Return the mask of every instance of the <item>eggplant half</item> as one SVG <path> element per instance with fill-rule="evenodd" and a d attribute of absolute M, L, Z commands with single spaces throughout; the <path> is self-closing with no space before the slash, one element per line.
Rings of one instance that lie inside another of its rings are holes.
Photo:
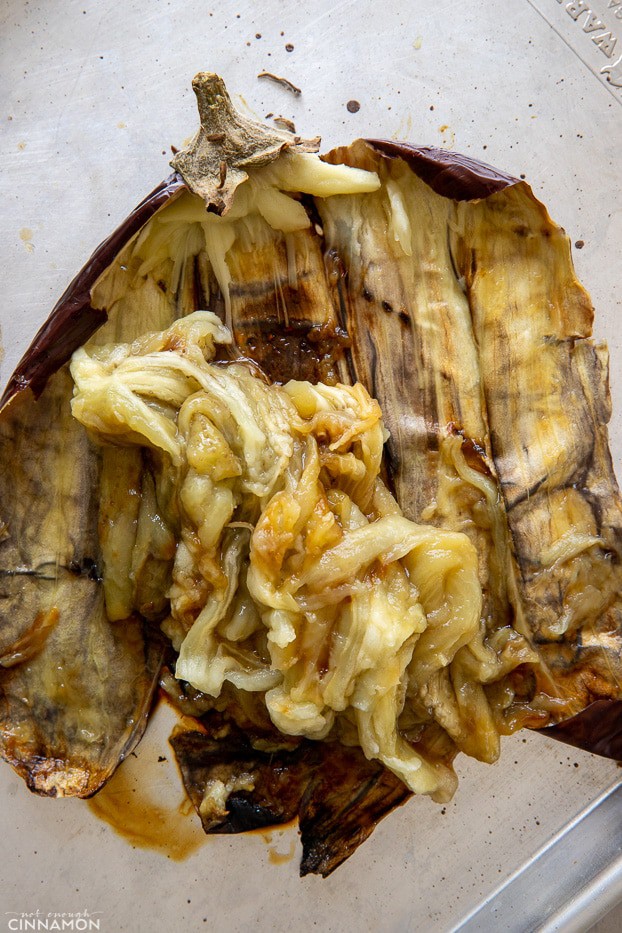
<path fill-rule="evenodd" d="M 186 717 L 171 739 L 186 788 L 208 833 L 233 833 L 300 819 L 304 872 L 328 874 L 353 852 L 382 817 L 417 791 L 447 800 L 456 785 L 452 762 L 459 751 L 492 763 L 499 755 L 500 737 L 527 726 L 605 756 L 622 758 L 622 507 L 608 447 L 610 408 L 607 347 L 590 339 L 594 309 L 574 273 L 568 239 L 525 183 L 470 158 L 433 148 L 363 139 L 318 158 L 319 142 L 256 123 L 235 112 L 221 78 L 201 73 L 193 80 L 202 125 L 193 142 L 172 160 L 173 171 L 100 246 L 58 302 L 9 381 L 0 404 L 0 751 L 36 794 L 88 797 L 97 791 L 141 738 L 159 683 Z M 316 449 L 319 457 L 302 549 L 317 550 L 313 571 L 293 546 L 287 570 L 299 587 L 270 604 L 262 571 L 282 545 L 288 520 Z M 288 463 L 267 492 L 228 496 L 242 471 L 229 402 L 245 392 L 263 439 L 263 471 Z M 191 493 L 182 485 L 200 462 L 212 471 L 202 485 L 201 514 L 227 512 L 212 554 L 200 516 L 188 532 Z M 396 638 L 391 663 L 371 660 L 372 596 L 363 599 L 363 583 L 386 598 L 374 617 L 381 651 Z M 212 659 L 204 627 L 195 634 L 217 592 L 226 603 Z M 292 606 L 304 613 L 305 657 L 293 655 L 283 628 Z M 338 540 L 347 533 L 364 548 L 375 537 L 374 557 L 350 572 Z M 330 660 L 339 650 L 360 673 L 340 690 Z M 322 643 L 313 656 L 313 691 L 304 694 L 312 642 L 323 625 Z M 289 417 L 298 432 L 286 456 L 277 443 Z M 361 462 L 374 459 L 373 486 L 362 482 Z M 317 566 L 331 583 L 329 597 L 319 595 Z M 180 467 L 179 437 L 196 445 Z M 308 700 L 321 690 L 323 714 Z M 380 678 L 364 693 L 370 670 Z M 378 544 L 390 525 L 391 546 Z M 397 637 L 407 615 L 413 626 Z"/>

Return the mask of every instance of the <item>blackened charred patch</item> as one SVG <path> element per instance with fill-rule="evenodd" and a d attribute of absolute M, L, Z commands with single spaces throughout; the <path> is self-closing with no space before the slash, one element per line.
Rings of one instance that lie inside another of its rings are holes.
<path fill-rule="evenodd" d="M 401 464 L 398 451 L 395 445 L 391 444 L 390 440 L 385 445 L 384 449 L 382 478 L 386 485 L 395 497 L 396 479 L 399 475 L 401 468 Z"/>
<path fill-rule="evenodd" d="M 318 235 L 323 237 L 322 218 L 318 210 L 316 202 L 314 197 L 303 192 L 299 197 L 300 202 L 304 207 L 310 219 L 313 228 Z M 322 231 L 321 234 L 317 231 Z"/>
<path fill-rule="evenodd" d="M 378 353 L 376 344 L 371 332 L 368 330 L 366 334 L 370 357 L 370 392 L 373 398 L 378 398 L 378 389 L 376 380 L 378 365 Z"/>
<path fill-rule="evenodd" d="M 553 636 L 545 635 L 539 632 L 536 632 L 531 634 L 531 640 L 532 644 L 540 646 L 560 644 L 565 641 L 563 634 Z M 547 601 L 554 604 L 560 614 L 563 607 L 563 594 L 556 593 L 556 599 L 551 598 Z M 538 568 L 531 562 L 525 562 L 525 565 L 530 565 L 532 572 L 532 577 Z"/>
<path fill-rule="evenodd" d="M 468 265 L 468 279 L 471 283 L 474 281 L 478 268 L 477 252 L 474 248 L 469 250 Z"/>
<path fill-rule="evenodd" d="M 207 731 L 189 731 L 173 735 L 170 740 L 179 765 L 187 792 L 201 818 L 205 832 L 211 834 L 231 834 L 287 823 L 297 815 L 310 773 L 315 764 L 313 746 L 307 741 L 293 751 L 279 750 L 267 752 L 255 749 L 246 735 L 231 723 L 225 726 L 217 715 L 209 715 L 202 720 Z M 203 805 L 208 785 L 216 780 L 233 787 L 226 801 L 226 813 L 210 812 Z"/>
<path fill-rule="evenodd" d="M 102 582 L 103 576 L 95 559 L 85 556 L 84 557 L 70 561 L 67 568 L 74 576 L 84 576 L 95 582 Z"/>
<path fill-rule="evenodd" d="M 279 814 L 269 808 L 256 804 L 248 794 L 237 793 L 230 795 L 227 799 L 227 807 L 229 814 L 228 821 L 232 828 L 233 834 L 251 830 L 270 827 L 283 822 Z"/>
<path fill-rule="evenodd" d="M 287 823 L 298 816 L 303 848 L 301 874 L 315 873 L 327 876 L 345 860 L 370 834 L 380 819 L 412 795 L 400 780 L 376 761 L 368 761 L 359 748 L 347 748 L 337 743 L 303 741 L 292 751 L 280 749 L 265 751 L 254 748 L 251 740 L 232 723 L 225 724 L 219 714 L 209 714 L 200 720 L 206 731 L 188 731 L 172 736 L 170 740 L 180 767 L 187 792 L 200 815 L 204 830 L 210 834 L 233 834 Z M 233 787 L 226 800 L 226 813 L 210 812 L 203 804 L 210 782 L 216 780 Z"/>
<path fill-rule="evenodd" d="M 341 257 L 335 248 L 326 249 L 323 235 L 322 234 L 324 266 L 327 284 L 332 291 L 334 307 L 336 311 L 340 330 L 348 336 L 348 325 L 347 271 Z M 349 336 L 344 346 L 344 356 L 350 380 L 352 384 L 358 381 L 356 370 L 351 350 L 351 342 Z M 371 293 L 366 293 L 370 296 L 367 300 L 373 300 Z"/>
<path fill-rule="evenodd" d="M 242 733 L 232 730 L 224 737 L 217 739 L 203 732 L 186 732 L 172 737 L 171 742 L 181 770 L 186 789 L 201 818 L 205 832 L 211 834 L 234 834 L 289 822 L 296 816 L 308 774 L 308 768 L 304 751 L 267 753 L 254 750 Z M 238 782 L 252 789 L 231 791 L 226 802 L 227 814 L 209 814 L 205 807 L 201 808 L 209 783 L 216 780 L 234 785 Z"/>
<path fill-rule="evenodd" d="M 457 282 L 460 282 L 461 278 L 457 268 L 453 245 L 452 232 L 448 225 L 447 232 L 447 254 L 449 258 L 453 274 Z"/>

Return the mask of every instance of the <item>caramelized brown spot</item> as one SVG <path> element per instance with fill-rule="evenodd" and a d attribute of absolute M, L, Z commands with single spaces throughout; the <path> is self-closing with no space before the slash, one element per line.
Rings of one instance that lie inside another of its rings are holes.
<path fill-rule="evenodd" d="M 288 326 L 273 319 L 258 321 L 236 327 L 236 336 L 238 347 L 242 354 L 257 363 L 273 382 L 283 383 L 292 378 L 303 380 L 333 384 L 338 380 L 337 364 L 349 342 L 347 333 L 332 324 L 318 325 L 305 320 L 290 320 Z"/>
<path fill-rule="evenodd" d="M 482 474 L 488 476 L 492 475 L 491 471 L 488 465 L 488 460 L 485 449 L 482 444 L 466 435 L 463 429 L 451 423 L 448 428 L 451 433 L 455 435 L 459 435 L 463 439 L 461 451 L 466 462 L 469 467 Z"/>

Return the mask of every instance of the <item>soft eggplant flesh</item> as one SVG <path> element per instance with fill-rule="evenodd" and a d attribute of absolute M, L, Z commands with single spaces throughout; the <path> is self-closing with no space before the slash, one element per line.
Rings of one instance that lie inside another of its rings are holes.
<path fill-rule="evenodd" d="M 407 518 L 466 533 L 477 548 L 483 604 L 479 641 L 458 652 L 411 717 L 401 723 L 404 735 L 449 765 L 459 749 L 489 762 L 498 756 L 500 735 L 528 725 L 601 753 L 619 757 L 622 510 L 606 438 L 610 412 L 606 348 L 591 341 L 592 308 L 574 273 L 567 238 L 524 183 L 456 154 L 380 141 L 361 141 L 326 155 L 326 164 L 363 170 L 379 184 L 339 182 L 338 190 L 292 170 L 292 155 L 309 159 L 315 143 L 259 127 L 234 114 L 222 82 L 209 74 L 194 79 L 202 118 L 201 132 L 173 166 L 177 169 L 100 248 L 60 301 L 6 388 L 0 415 L 3 472 L 0 494 L 2 753 L 38 793 L 90 795 L 102 784 L 143 733 L 162 653 L 151 626 L 165 610 L 150 594 L 123 620 L 106 616 L 101 573 L 101 521 L 121 520 L 126 504 L 114 502 L 101 518 L 102 452 L 70 417 L 71 384 L 65 364 L 79 346 L 134 340 L 202 307 L 218 312 L 235 337 L 226 358 L 248 360 L 274 381 L 362 382 L 380 403 L 390 432 L 383 471 Z M 194 710 L 198 727 L 172 739 L 189 795 L 200 811 L 211 781 L 230 788 L 221 820 L 202 818 L 207 832 L 231 832 L 299 817 L 304 849 L 303 870 L 328 874 L 364 840 L 378 820 L 410 795 L 403 784 L 376 762 L 337 742 L 301 742 L 267 749 L 255 723 L 203 700 Z M 146 580 L 166 581 L 166 556 L 145 550 L 139 566 Z M 138 466 L 140 490 L 154 489 L 159 469 L 144 458 Z M 592 709 L 608 724 L 594 736 Z"/>

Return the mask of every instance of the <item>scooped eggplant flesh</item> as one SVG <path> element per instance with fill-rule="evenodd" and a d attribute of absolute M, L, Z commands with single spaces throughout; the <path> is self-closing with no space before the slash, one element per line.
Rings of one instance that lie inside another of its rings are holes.
<path fill-rule="evenodd" d="M 318 161 L 307 144 L 233 116 L 223 86 L 210 76 L 198 76 L 202 129 L 170 178 L 109 241 L 65 295 L 6 390 L 0 417 L 3 468 L 0 495 L 2 753 L 39 793 L 88 795 L 104 782 L 143 731 L 161 660 L 160 626 L 172 643 L 178 678 L 168 671 L 161 684 L 179 705 L 197 719 L 197 729 L 172 740 L 188 791 L 208 832 L 234 832 L 299 816 L 304 846 L 303 871 L 331 872 L 369 833 L 375 823 L 414 790 L 447 799 L 456 783 L 451 764 L 458 750 L 490 762 L 499 755 L 499 736 L 524 726 L 564 728 L 599 704 L 614 710 L 620 697 L 622 511 L 606 438 L 610 414 L 606 349 L 590 340 L 592 308 L 573 271 L 567 238 L 524 184 L 459 156 L 388 143 L 359 141 Z M 261 396 L 266 447 L 280 432 L 268 421 L 280 405 L 281 435 L 291 447 L 275 485 L 251 501 L 240 490 L 243 457 L 222 395 L 207 394 L 202 381 Z M 292 524 L 277 604 L 256 581 L 283 526 L 308 495 L 312 456 L 317 458 L 306 525 Z M 389 613 L 407 593 L 419 621 L 396 642 L 393 673 L 362 656 L 378 593 L 377 631 L 385 649 L 404 612 Z M 338 580 L 338 539 L 362 541 L 369 525 L 371 538 L 387 526 L 403 548 L 393 565 L 382 548 Z M 381 463 L 367 474 L 370 436 L 341 417 L 353 392 L 350 415 L 376 399 L 389 436 Z M 423 573 L 404 553 L 419 528 Z M 202 370 L 179 389 L 177 375 L 190 359 Z M 444 540 L 461 556 L 452 571 L 439 555 Z M 215 603 L 226 607 L 208 639 L 205 621 Z M 67 361 L 75 350 L 72 369 L 77 385 L 73 418 Z M 221 507 L 224 518 L 215 537 L 205 528 Z M 293 653 L 283 633 L 295 609 Z M 612 754 L 607 737 L 599 733 L 597 751 Z M 330 661 L 339 657 L 348 665 L 349 679 Z M 209 321 L 215 341 L 196 334 Z M 579 744 L 593 745 L 584 721 Z"/>

